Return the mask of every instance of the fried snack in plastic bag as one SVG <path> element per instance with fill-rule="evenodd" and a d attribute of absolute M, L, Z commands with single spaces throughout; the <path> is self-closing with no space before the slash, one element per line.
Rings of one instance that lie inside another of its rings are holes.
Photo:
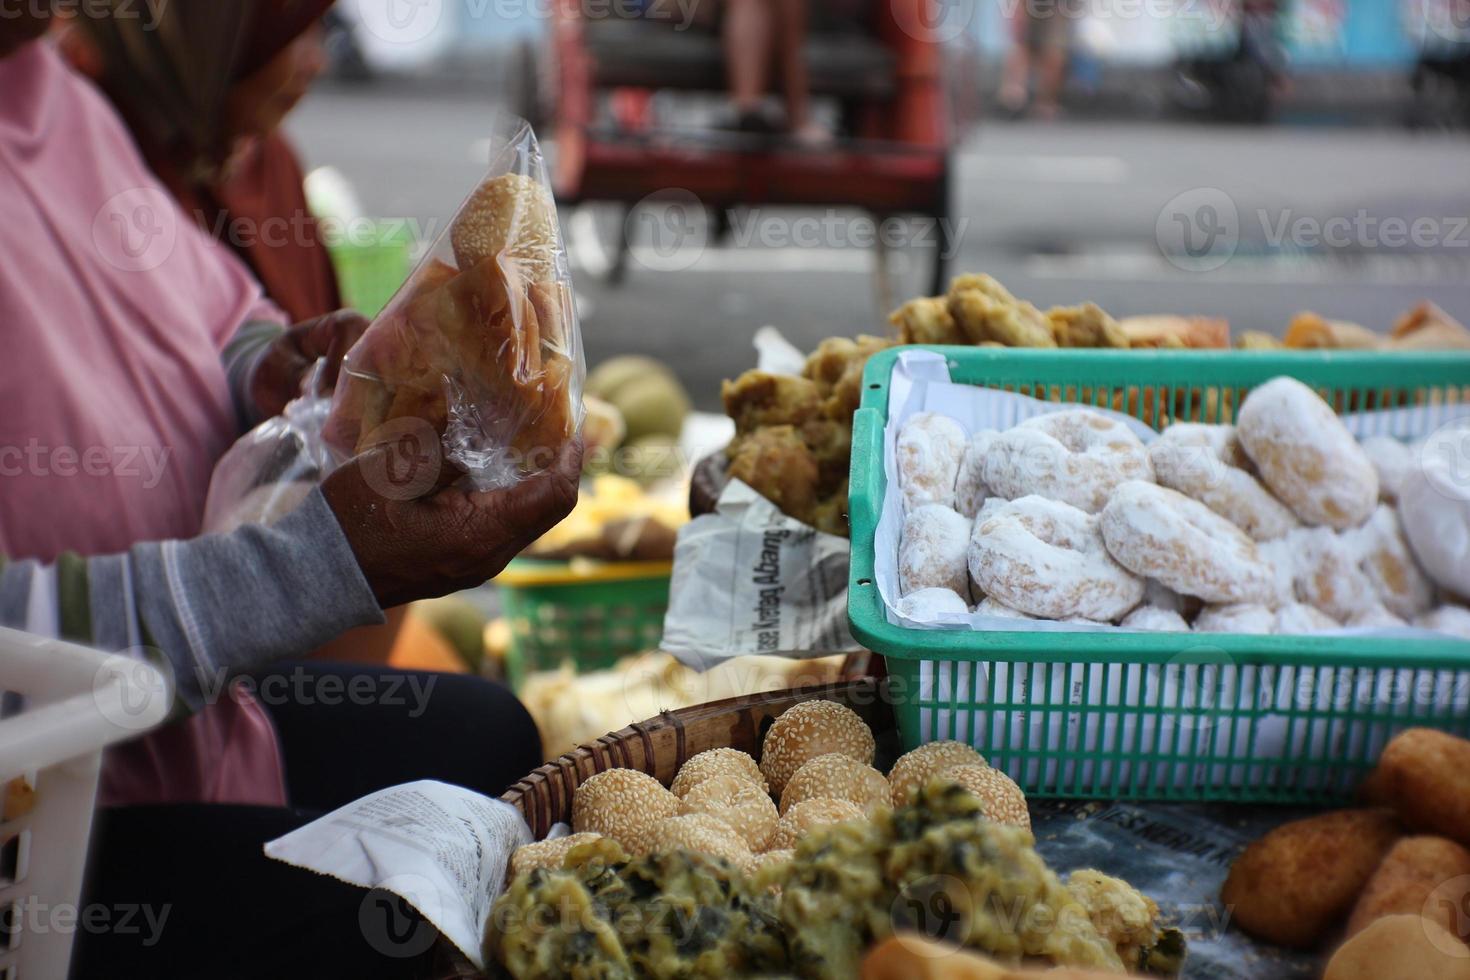
<path fill-rule="evenodd" d="M 565 253 L 541 154 L 530 127 L 522 122 L 493 158 L 488 176 L 460 207 L 449 228 L 346 357 L 327 425 L 327 441 L 341 455 L 350 456 L 427 426 L 440 437 L 444 457 L 481 490 L 511 486 L 530 470 L 549 463 L 580 426 L 585 369 Z"/>

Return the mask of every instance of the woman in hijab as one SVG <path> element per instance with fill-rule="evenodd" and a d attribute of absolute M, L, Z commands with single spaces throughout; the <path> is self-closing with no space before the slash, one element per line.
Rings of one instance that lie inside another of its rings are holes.
<path fill-rule="evenodd" d="M 81 16 L 62 36 L 62 50 L 78 69 L 94 78 L 127 124 L 150 169 L 206 234 L 232 249 L 254 274 L 265 294 L 295 322 L 337 311 L 342 305 L 337 278 L 318 223 L 307 206 L 300 163 L 280 125 L 325 68 L 321 21 L 333 0 L 213 0 L 209 3 L 178 3 L 160 7 L 157 18 Z M 385 626 L 354 630 L 315 652 L 313 659 L 386 664 L 405 613 L 402 609 L 389 611 Z"/>
<path fill-rule="evenodd" d="M 112 107 L 43 40 L 50 7 L 33 2 L 12 6 L 0 19 L 0 381 L 0 554 L 8 556 L 0 619 L 46 630 L 49 624 L 27 620 L 16 575 L 37 586 L 46 579 L 25 561 L 124 553 L 140 542 L 197 538 L 213 464 L 252 420 L 278 411 L 315 359 L 342 350 L 362 329 L 361 319 L 332 315 L 289 328 L 235 254 L 202 232 L 153 176 Z M 347 678 L 300 672 L 304 685 L 285 689 L 299 727 L 279 730 L 254 696 L 220 673 L 199 712 L 110 751 L 103 762 L 94 830 L 90 899 L 77 936 L 77 976 L 376 976 L 405 964 L 375 946 L 360 924 L 362 895 L 331 880 L 284 876 L 261 856 L 262 842 L 372 789 L 414 778 L 437 778 L 493 793 L 541 759 L 533 722 L 511 695 L 475 678 L 441 678 L 421 703 L 345 697 Z M 219 623 L 195 608 L 180 618 L 191 657 L 204 668 L 200 645 Z M 121 916 L 124 906 L 152 914 L 155 929 L 95 927 L 94 906 Z M 230 5 L 232 0 L 175 0 L 159 29 Z M 141 624 L 128 622 L 140 650 L 166 641 Z M 164 548 L 163 578 L 186 581 L 189 573 Z M 136 583 L 119 573 L 106 588 L 130 596 Z M 228 578 L 211 589 L 214 600 L 231 597 Z M 48 631 L 65 627 L 53 613 Z"/>
<path fill-rule="evenodd" d="M 173 3 L 160 7 L 157 22 L 138 17 L 79 17 L 62 47 L 76 66 L 93 76 L 126 122 L 152 171 L 207 234 L 230 247 L 254 273 L 268 297 L 297 322 L 334 311 L 342 305 L 334 269 L 305 199 L 302 168 L 279 126 L 326 66 L 320 21 L 333 0 L 212 0 L 208 3 Z"/>

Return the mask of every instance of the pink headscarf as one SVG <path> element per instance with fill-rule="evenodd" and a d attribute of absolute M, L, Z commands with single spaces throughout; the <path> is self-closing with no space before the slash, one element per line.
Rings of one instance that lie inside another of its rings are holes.
<path fill-rule="evenodd" d="M 111 108 L 44 43 L 31 43 L 0 65 L 0 265 L 0 554 L 50 560 L 65 549 L 88 554 L 119 552 L 138 541 L 197 535 L 213 465 L 238 434 L 220 351 L 247 319 L 280 319 L 235 256 L 200 231 L 153 178 Z M 282 803 L 281 767 L 273 730 L 258 705 L 226 698 L 196 717 L 126 746 L 104 769 L 103 799 L 112 802 L 203 800 Z"/>

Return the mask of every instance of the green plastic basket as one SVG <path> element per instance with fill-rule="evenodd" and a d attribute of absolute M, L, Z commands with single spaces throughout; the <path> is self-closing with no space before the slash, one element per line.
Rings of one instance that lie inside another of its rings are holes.
<path fill-rule="evenodd" d="M 1321 804 L 1347 799 L 1395 731 L 1416 725 L 1470 735 L 1470 642 L 1450 639 L 1175 634 L 921 630 L 890 624 L 874 581 L 874 537 L 884 498 L 883 441 L 890 375 L 902 348 L 875 355 L 867 364 L 862 406 L 855 416 L 851 476 L 852 553 L 849 607 L 854 636 L 887 660 L 892 695 L 904 748 L 947 737 L 972 743 L 1031 794 L 1042 796 Z M 1228 422 L 1250 388 L 1285 373 L 1315 386 L 1341 411 L 1417 405 L 1434 418 L 1470 401 L 1470 354 L 1062 351 L 933 347 L 948 360 L 952 381 L 1128 411 L 1138 418 Z M 1412 413 L 1399 413 L 1393 425 L 1413 425 Z"/>
<path fill-rule="evenodd" d="M 656 648 L 661 641 L 670 592 L 671 562 L 635 562 L 581 565 L 564 562 L 517 559 L 495 581 L 512 634 L 506 673 L 517 690 L 530 672 L 554 670 L 569 662 L 580 672 L 609 668 L 624 656 Z"/>
<path fill-rule="evenodd" d="M 379 221 L 371 233 L 364 233 L 362 229 L 354 228 L 350 241 L 333 242 L 328 248 L 338 279 L 344 303 L 369 318 L 376 316 L 387 304 L 409 276 L 412 266 L 411 255 L 413 236 L 403 222 Z"/>

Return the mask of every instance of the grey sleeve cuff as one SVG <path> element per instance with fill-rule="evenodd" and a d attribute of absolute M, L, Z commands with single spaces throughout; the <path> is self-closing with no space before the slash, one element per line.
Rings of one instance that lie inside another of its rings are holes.
<path fill-rule="evenodd" d="M 230 676 L 286 658 L 303 656 L 350 628 L 384 622 L 383 614 L 334 515 L 318 487 L 274 527 L 247 524 L 228 534 L 136 546 L 127 557 L 125 573 L 135 597 L 145 641 L 163 651 L 173 668 L 179 696 L 193 708 L 220 694 Z"/>
<path fill-rule="evenodd" d="M 222 356 L 240 433 L 247 431 L 263 420 L 251 399 L 249 388 L 256 366 L 269 347 L 285 330 L 280 324 L 268 321 L 253 320 L 245 323 L 226 344 Z"/>

